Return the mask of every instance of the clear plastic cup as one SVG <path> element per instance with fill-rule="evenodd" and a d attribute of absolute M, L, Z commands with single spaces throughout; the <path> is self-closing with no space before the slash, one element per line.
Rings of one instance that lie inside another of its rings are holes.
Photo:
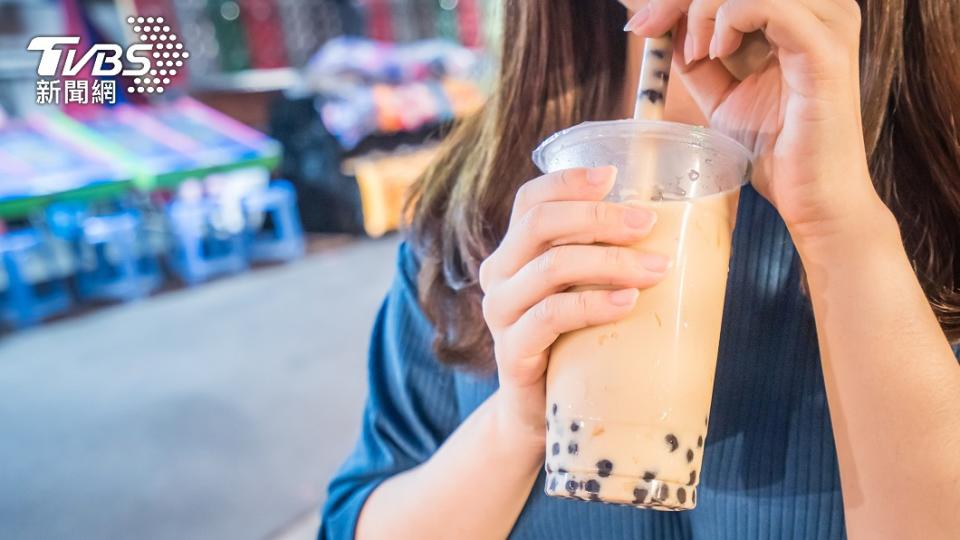
<path fill-rule="evenodd" d="M 547 404 L 546 491 L 548 495 L 666 510 L 683 510 L 695 508 L 712 394 L 732 238 L 740 187 L 748 180 L 751 154 L 739 143 L 717 132 L 699 127 L 659 121 L 622 120 L 584 123 L 555 134 L 543 142 L 532 155 L 535 163 L 544 173 L 576 167 L 617 166 L 617 181 L 607 200 L 646 206 L 656 210 L 658 218 L 652 234 L 631 248 L 668 255 L 672 262 L 664 280 L 640 292 L 636 307 L 625 320 L 563 334 L 552 347 L 547 377 Z"/>

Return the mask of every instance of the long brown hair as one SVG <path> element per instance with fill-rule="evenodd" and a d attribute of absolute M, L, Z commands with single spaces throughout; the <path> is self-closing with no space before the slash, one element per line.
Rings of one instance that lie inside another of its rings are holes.
<path fill-rule="evenodd" d="M 580 122 L 611 117 L 621 100 L 627 39 L 619 29 L 627 19 L 625 9 L 615 0 L 506 0 L 503 7 L 504 28 L 499 79 L 494 94 L 482 110 L 456 128 L 446 141 L 444 152 L 415 186 L 410 198 L 413 214 L 410 235 L 421 264 L 419 286 L 421 306 L 436 329 L 435 352 L 446 363 L 482 368 L 492 366 L 492 341 L 480 310 L 482 294 L 477 283 L 478 266 L 497 246 L 505 233 L 512 203 L 519 186 L 537 174 L 529 156 L 533 148 L 549 134 Z M 905 245 L 918 277 L 949 339 L 960 340 L 960 62 L 960 5 L 947 0 L 862 0 L 861 75 L 863 126 L 872 177 L 880 195 L 899 220 Z"/>

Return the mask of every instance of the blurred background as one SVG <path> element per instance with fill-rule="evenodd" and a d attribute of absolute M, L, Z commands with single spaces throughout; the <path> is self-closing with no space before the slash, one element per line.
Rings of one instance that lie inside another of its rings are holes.
<path fill-rule="evenodd" d="M 479 108 L 489 90 L 493 48 L 500 31 L 495 0 L 0 0 L 0 538 L 313 539 L 328 479 L 353 445 L 365 396 L 365 355 L 372 322 L 392 275 L 405 190 L 430 161 L 453 122 Z M 27 50 L 35 36 L 76 36 L 80 43 L 59 44 L 55 74 L 37 74 L 43 50 Z M 116 44 L 124 53 L 122 67 L 112 71 L 101 44 Z M 150 64 L 140 73 L 131 47 L 138 44 Z"/>

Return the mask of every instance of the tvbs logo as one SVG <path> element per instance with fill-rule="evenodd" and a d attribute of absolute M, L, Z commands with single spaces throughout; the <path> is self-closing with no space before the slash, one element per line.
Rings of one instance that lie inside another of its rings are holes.
<path fill-rule="evenodd" d="M 119 75 L 132 78 L 133 85 L 126 89 L 131 93 L 161 93 L 183 66 L 189 54 L 163 17 L 129 17 L 125 20 L 139 41 L 124 48 L 115 43 L 96 43 L 80 56 L 77 48 L 81 39 L 77 36 L 40 36 L 32 39 L 26 49 L 41 53 L 36 73 L 41 77 L 73 77 L 79 74 L 84 67 L 89 66 L 92 77 L 111 77 Z"/>

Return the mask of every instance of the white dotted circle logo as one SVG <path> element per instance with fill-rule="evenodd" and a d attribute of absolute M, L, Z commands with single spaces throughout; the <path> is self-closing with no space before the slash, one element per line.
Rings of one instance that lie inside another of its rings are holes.
<path fill-rule="evenodd" d="M 189 57 L 189 52 L 185 51 L 181 42 L 162 16 L 154 17 L 135 17 L 131 16 L 126 19 L 127 24 L 131 26 L 132 30 L 139 38 L 140 42 L 151 47 L 151 54 L 146 58 L 152 63 L 147 75 L 141 76 L 133 79 L 133 85 L 127 88 L 128 93 L 159 93 L 163 93 L 166 86 L 171 83 L 170 77 L 177 75 L 177 68 L 181 68 Z"/>

